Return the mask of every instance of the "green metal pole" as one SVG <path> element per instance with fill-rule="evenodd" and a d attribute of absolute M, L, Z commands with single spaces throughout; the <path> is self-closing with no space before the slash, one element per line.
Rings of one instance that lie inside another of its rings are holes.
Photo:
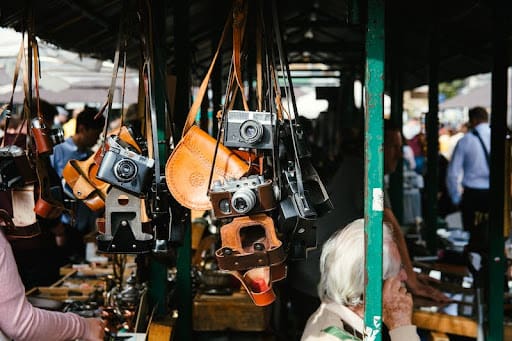
<path fill-rule="evenodd" d="M 439 178 L 438 175 L 438 154 L 439 150 L 438 133 L 438 127 L 439 123 L 438 116 L 439 101 L 438 100 L 439 93 L 438 89 L 439 81 L 439 25 L 438 21 L 439 9 L 439 2 L 436 0 L 431 3 L 431 33 L 429 51 L 429 71 L 428 75 L 429 95 L 428 100 L 429 110 L 426 117 L 427 155 L 427 171 L 425 184 L 426 198 L 425 227 L 425 239 L 429 250 L 432 254 L 436 254 L 437 250 L 437 241 L 436 237 L 437 225 L 437 195 Z"/>
<path fill-rule="evenodd" d="M 507 46 L 507 27 L 510 19 L 510 5 L 505 6 L 504 3 L 494 2 L 494 32 L 493 37 L 494 53 L 494 60 L 492 73 L 491 114 L 491 150 L 490 157 L 492 166 L 490 170 L 490 199 L 489 222 L 489 276 L 487 284 L 488 298 L 488 321 L 487 340 L 503 340 L 504 336 L 504 279 L 505 267 L 504 244 L 504 233 L 503 229 L 504 223 L 505 178 L 511 174 L 505 174 L 505 141 L 507 118 Z"/>
<path fill-rule="evenodd" d="M 382 336 L 382 235 L 383 207 L 383 108 L 384 74 L 385 41 L 384 32 L 384 0 L 368 0 L 368 19 L 366 41 L 366 60 L 365 75 L 366 97 L 365 139 L 365 230 L 367 243 L 366 247 L 365 298 L 365 328 L 371 330 L 372 340 L 380 341 Z"/>

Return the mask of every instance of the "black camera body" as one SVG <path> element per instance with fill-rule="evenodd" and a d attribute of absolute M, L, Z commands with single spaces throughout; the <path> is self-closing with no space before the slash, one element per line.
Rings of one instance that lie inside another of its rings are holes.
<path fill-rule="evenodd" d="M 224 184 L 219 181 L 215 181 L 209 193 L 213 209 L 214 214 L 217 219 L 241 216 L 250 215 L 271 210 L 275 208 L 275 204 L 273 192 L 272 181 L 269 179 L 265 180 L 263 176 L 255 175 L 248 176 L 237 180 L 226 180 Z"/>
<path fill-rule="evenodd" d="M 292 153 L 291 156 L 294 156 L 293 152 L 296 148 L 297 152 L 297 156 L 301 159 L 311 157 L 312 155 L 311 149 L 307 140 L 306 134 L 302 126 L 295 121 L 285 120 L 280 124 L 280 136 L 283 144 L 287 153 Z M 295 148 L 293 141 L 295 135 Z"/>
<path fill-rule="evenodd" d="M 276 119 L 275 114 L 267 112 L 257 112 L 249 111 L 229 110 L 224 121 L 224 137 L 223 142 L 226 147 L 239 148 L 253 148 L 263 150 L 271 150 L 274 146 L 274 128 Z"/>
<path fill-rule="evenodd" d="M 34 183 L 36 179 L 33 169 L 24 150 L 20 147 L 15 145 L 0 147 L 0 191 L 3 191 L 23 186 Z"/>
<path fill-rule="evenodd" d="M 99 179 L 127 192 L 138 195 L 142 194 L 148 187 L 151 182 L 152 170 L 154 166 L 154 160 L 139 154 L 131 146 L 120 139 L 116 136 L 109 136 L 107 142 L 106 150 L 96 176 Z"/>
<path fill-rule="evenodd" d="M 65 138 L 64 137 L 64 133 L 62 128 L 52 128 L 51 130 L 50 128 L 49 135 L 50 139 L 52 142 L 53 146 L 55 146 L 59 144 L 64 142 Z"/>
<path fill-rule="evenodd" d="M 314 208 L 314 206 L 306 192 L 300 193 L 297 180 L 295 168 L 291 167 L 283 172 L 284 180 L 286 187 L 286 191 L 289 195 L 280 201 L 279 208 L 278 226 L 280 231 L 285 237 L 289 246 L 289 257 L 291 260 L 306 259 L 308 250 L 315 249 L 317 245 L 316 236 L 316 227 L 315 225 L 318 215 Z"/>

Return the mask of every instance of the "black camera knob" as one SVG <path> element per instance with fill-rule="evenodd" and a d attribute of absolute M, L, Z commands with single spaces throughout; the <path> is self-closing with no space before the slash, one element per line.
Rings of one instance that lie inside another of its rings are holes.
<path fill-rule="evenodd" d="M 253 246 L 255 251 L 264 251 L 265 249 L 265 248 L 264 244 L 260 243 L 255 243 Z"/>
<path fill-rule="evenodd" d="M 233 254 L 233 250 L 230 248 L 224 248 L 223 251 L 223 255 L 225 256 L 229 256 Z"/>

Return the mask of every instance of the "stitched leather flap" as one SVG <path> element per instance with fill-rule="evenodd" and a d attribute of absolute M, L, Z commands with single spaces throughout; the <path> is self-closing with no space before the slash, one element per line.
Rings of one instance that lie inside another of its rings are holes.
<path fill-rule="evenodd" d="M 231 274 L 240 281 L 240 282 L 251 298 L 256 306 L 266 306 L 272 304 L 275 300 L 276 296 L 272 288 L 271 273 L 271 267 L 260 267 L 242 273 L 237 271 L 232 271 Z"/>
<path fill-rule="evenodd" d="M 95 191 L 95 187 L 91 185 L 87 179 L 80 175 L 76 181 L 72 189 L 73 189 L 73 193 L 77 199 L 83 200 L 87 198 L 91 193 Z"/>
<path fill-rule="evenodd" d="M 208 195 L 208 183 L 214 157 L 216 146 L 216 140 L 198 127 L 194 125 L 189 130 L 176 147 L 167 161 L 165 172 L 165 176 L 168 187 L 174 198 L 182 205 L 190 209 L 199 210 L 207 210 L 211 209 L 211 205 Z M 229 149 L 220 143 L 218 147 L 215 163 L 212 181 L 230 178 L 239 179 L 246 173 L 249 167 L 245 162 Z"/>
<path fill-rule="evenodd" d="M 245 270 L 257 267 L 271 266 L 283 263 L 286 257 L 282 243 L 277 237 L 272 218 L 264 214 L 259 214 L 251 216 L 235 217 L 231 223 L 222 226 L 221 231 L 222 248 L 216 251 L 216 257 L 220 268 L 226 270 Z"/>

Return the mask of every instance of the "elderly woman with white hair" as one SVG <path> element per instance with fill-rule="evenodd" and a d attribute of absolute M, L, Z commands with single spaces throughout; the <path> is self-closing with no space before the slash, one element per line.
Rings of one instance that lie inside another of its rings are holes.
<path fill-rule="evenodd" d="M 318 288 L 319 296 L 322 302 L 319 308 L 310 316 L 301 339 L 305 341 L 324 340 L 363 340 L 364 296 L 365 286 L 364 278 L 365 250 L 364 219 L 358 219 L 332 235 L 323 247 L 320 262 L 321 279 Z M 412 313 L 413 305 L 411 293 L 407 293 L 404 282 L 408 278 L 402 267 L 400 255 L 391 233 L 388 225 L 383 223 L 383 285 L 382 298 L 383 304 L 382 319 L 389 332 L 390 340 L 395 341 L 411 341 L 420 340 L 415 327 L 412 323 Z"/>

